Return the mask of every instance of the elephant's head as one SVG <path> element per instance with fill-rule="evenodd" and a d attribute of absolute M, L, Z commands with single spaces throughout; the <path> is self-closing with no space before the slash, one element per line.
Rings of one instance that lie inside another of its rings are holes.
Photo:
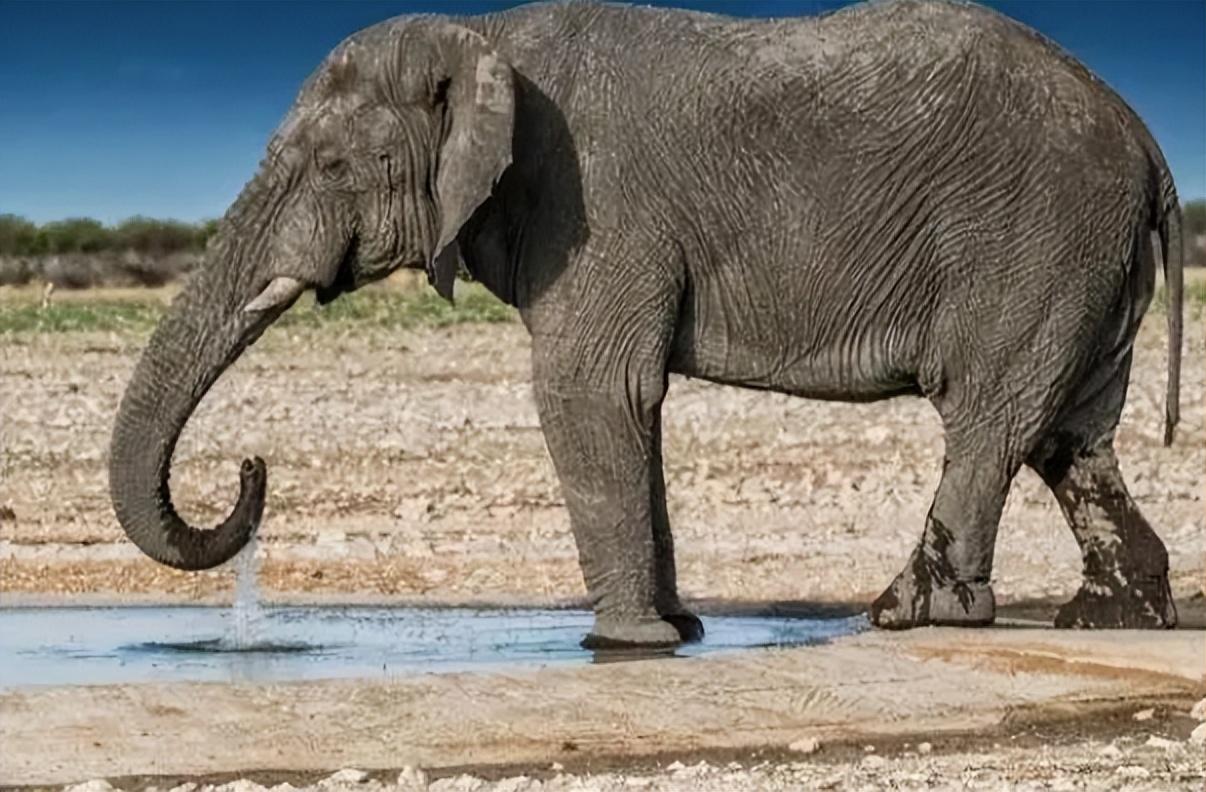
<path fill-rule="evenodd" d="M 228 518 L 214 530 L 194 529 L 178 516 L 169 493 L 170 465 L 176 442 L 194 408 L 227 366 L 309 287 L 323 303 L 403 266 L 426 267 L 436 289 L 449 298 L 457 264 L 454 238 L 510 162 L 514 109 L 513 72 L 477 33 L 429 19 L 388 23 L 358 34 L 338 47 L 307 82 L 271 142 L 258 172 L 227 212 L 207 252 L 206 265 L 193 276 L 154 333 L 124 394 L 111 443 L 110 490 L 117 517 L 128 536 L 150 557 L 172 567 L 194 570 L 217 566 L 236 554 L 256 529 L 264 506 L 266 474 L 262 459 L 243 462 L 239 500 Z"/>

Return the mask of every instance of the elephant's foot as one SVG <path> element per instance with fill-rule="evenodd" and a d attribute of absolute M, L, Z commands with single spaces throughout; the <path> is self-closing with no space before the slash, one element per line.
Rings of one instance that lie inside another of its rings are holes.
<path fill-rule="evenodd" d="M 931 573 L 920 552 L 915 552 L 910 562 L 887 589 L 871 604 L 870 619 L 875 626 L 885 629 L 909 629 L 915 627 L 932 625 L 973 627 L 991 625 L 995 617 L 995 601 L 991 584 L 979 581 L 940 581 Z"/>
<path fill-rule="evenodd" d="M 601 649 L 646 648 L 673 647 L 685 642 L 691 642 L 701 640 L 704 632 L 702 624 L 697 617 L 685 611 L 671 615 L 633 619 L 611 619 L 597 616 L 592 630 L 581 642 L 581 647 L 594 650 Z"/>
<path fill-rule="evenodd" d="M 662 615 L 662 619 L 675 627 L 683 643 L 696 643 L 703 640 L 705 631 L 701 620 L 692 613 L 684 610 Z"/>
<path fill-rule="evenodd" d="M 1111 575 L 1103 575 L 1087 578 L 1074 598 L 1060 608 L 1055 619 L 1056 628 L 1087 628 L 1166 629 L 1176 627 L 1177 614 L 1166 574 L 1129 577 L 1119 571 Z"/>

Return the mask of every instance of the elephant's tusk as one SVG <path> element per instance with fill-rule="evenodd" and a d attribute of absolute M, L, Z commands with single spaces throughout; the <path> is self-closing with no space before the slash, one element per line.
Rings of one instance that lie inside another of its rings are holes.
<path fill-rule="evenodd" d="M 305 287 L 303 283 L 294 278 L 286 276 L 281 276 L 272 280 L 259 295 L 245 305 L 242 311 L 249 312 L 265 311 L 293 301 L 304 291 Z"/>

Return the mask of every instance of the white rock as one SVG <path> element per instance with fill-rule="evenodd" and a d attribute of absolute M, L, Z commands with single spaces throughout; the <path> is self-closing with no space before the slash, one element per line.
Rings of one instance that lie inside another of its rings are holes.
<path fill-rule="evenodd" d="M 713 769 L 705 762 L 702 761 L 694 765 L 685 767 L 674 774 L 678 777 L 695 777 L 707 775 Z"/>
<path fill-rule="evenodd" d="M 395 784 L 403 790 L 426 790 L 429 782 L 426 773 L 421 769 L 406 765 L 400 772 Z"/>
<path fill-rule="evenodd" d="M 1127 778 L 1140 779 L 1146 778 L 1150 776 L 1150 772 L 1144 767 L 1136 765 L 1124 765 L 1117 768 L 1116 774 Z"/>
<path fill-rule="evenodd" d="M 1146 721 L 1151 720 L 1154 716 L 1155 712 L 1153 708 L 1148 708 L 1135 712 L 1132 717 L 1136 721 Z"/>
<path fill-rule="evenodd" d="M 438 791 L 445 790 L 448 792 L 473 792 L 483 787 L 486 783 L 483 779 L 467 774 L 463 774 L 454 778 L 450 778 L 442 779 L 430 785 L 430 789 Z"/>
<path fill-rule="evenodd" d="M 319 783 L 325 785 L 352 784 L 357 784 L 365 782 L 369 777 L 367 772 L 358 769 L 347 768 L 339 770 Z"/>
<path fill-rule="evenodd" d="M 531 787 L 531 779 L 526 776 L 517 776 L 499 780 L 493 785 L 492 792 L 523 792 Z"/>
<path fill-rule="evenodd" d="M 115 789 L 113 786 L 103 779 L 95 779 L 66 787 L 62 792 L 109 792 Z"/>
<path fill-rule="evenodd" d="M 874 753 L 876 750 L 875 746 L 870 744 L 866 744 L 863 749 L 865 753 Z"/>
<path fill-rule="evenodd" d="M 247 779 L 239 779 L 217 787 L 220 792 L 266 792 L 266 787 Z"/>
<path fill-rule="evenodd" d="M 1194 745 L 1201 746 L 1206 745 L 1206 723 L 1201 723 L 1190 733 L 1189 742 Z"/>
<path fill-rule="evenodd" d="M 554 772 L 560 772 L 564 770 L 564 765 L 559 762 L 553 762 L 549 768 Z"/>
<path fill-rule="evenodd" d="M 926 755 L 931 753 L 933 749 L 932 744 L 928 742 L 923 742 L 917 745 L 917 749 L 919 754 Z"/>
<path fill-rule="evenodd" d="M 1098 754 L 1104 758 L 1111 760 L 1115 760 L 1120 759 L 1123 755 L 1123 751 L 1117 746 L 1113 744 L 1110 744 L 1105 746 L 1098 751 Z"/>
<path fill-rule="evenodd" d="M 863 757 L 860 763 L 863 767 L 870 769 L 875 769 L 884 767 L 889 761 L 884 757 L 876 754 L 868 754 Z"/>
<path fill-rule="evenodd" d="M 1191 710 L 1190 716 L 1200 721 L 1206 721 L 1206 698 L 1203 698 L 1196 703 Z"/>
<path fill-rule="evenodd" d="M 789 750 L 805 754 L 812 754 L 816 752 L 820 749 L 821 745 L 820 741 L 814 737 L 805 737 L 789 744 Z"/>
<path fill-rule="evenodd" d="M 194 792 L 197 788 L 197 784 L 192 782 L 187 782 L 172 788 L 169 792 Z"/>
<path fill-rule="evenodd" d="M 685 769 L 685 765 L 678 761 L 676 761 L 671 764 L 664 769 L 668 772 L 674 773 Z"/>
<path fill-rule="evenodd" d="M 1172 750 L 1182 747 L 1180 743 L 1175 741 L 1157 736 L 1152 736 L 1144 743 L 1148 747 L 1163 750 Z"/>

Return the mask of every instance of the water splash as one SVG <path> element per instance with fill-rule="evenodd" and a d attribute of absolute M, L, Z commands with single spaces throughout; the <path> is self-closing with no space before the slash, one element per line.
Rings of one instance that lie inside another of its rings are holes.
<path fill-rule="evenodd" d="M 260 565 L 257 553 L 258 545 L 258 537 L 253 533 L 247 544 L 234 559 L 236 578 L 235 597 L 233 605 L 233 626 L 229 639 L 233 649 L 241 652 L 255 647 L 258 636 L 258 627 L 262 614 L 259 596 L 258 580 Z"/>

